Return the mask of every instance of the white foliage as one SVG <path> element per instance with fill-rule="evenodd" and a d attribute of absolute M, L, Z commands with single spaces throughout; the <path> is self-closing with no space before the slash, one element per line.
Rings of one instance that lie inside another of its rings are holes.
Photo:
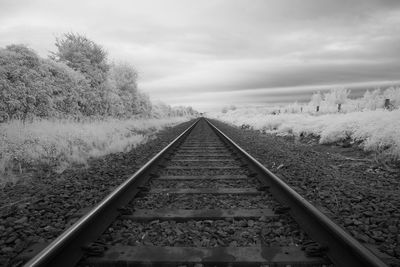
<path fill-rule="evenodd" d="M 246 108 L 224 113 L 214 113 L 208 115 L 221 120 L 239 126 L 245 124 L 249 125 L 254 129 L 276 134 L 283 135 L 292 134 L 296 136 L 305 135 L 312 135 L 320 137 L 320 143 L 324 144 L 337 142 L 349 138 L 355 141 L 360 141 L 363 148 L 367 151 L 373 151 L 387 154 L 394 158 L 400 158 L 400 110 L 387 111 L 387 110 L 326 114 L 315 116 L 307 113 L 297 114 L 282 114 L 278 115 L 264 114 L 255 108 Z"/>
<path fill-rule="evenodd" d="M 397 88 L 391 87 L 389 88 L 387 88 L 383 93 L 383 97 L 384 95 L 385 99 L 390 99 L 391 104 L 395 107 L 398 108 L 400 107 L 400 87 L 395 87 Z"/>
<path fill-rule="evenodd" d="M 390 87 L 382 92 L 379 88 L 372 91 L 366 91 L 363 97 L 358 99 L 348 99 L 349 90 L 342 88 L 333 89 L 324 94 L 323 99 L 319 92 L 313 94 L 309 103 L 304 105 L 295 103 L 284 106 L 266 107 L 250 107 L 233 110 L 226 109 L 226 113 L 212 113 L 207 115 L 239 126 L 248 125 L 255 129 L 280 135 L 292 134 L 297 136 L 304 135 L 314 135 L 320 137 L 320 143 L 331 143 L 350 138 L 355 141 L 361 142 L 364 149 L 370 151 L 382 152 L 395 158 L 400 158 L 400 109 L 400 87 Z M 390 99 L 391 108 L 384 110 L 385 99 Z M 342 113 L 338 114 L 337 104 L 341 104 Z M 318 104 L 321 110 L 317 113 L 315 109 Z"/>
<path fill-rule="evenodd" d="M 315 106 L 320 106 L 320 105 L 322 101 L 322 97 L 320 92 L 319 91 L 317 92 L 312 95 L 310 103 Z"/>
<path fill-rule="evenodd" d="M 334 104 L 343 104 L 345 103 L 350 92 L 350 91 L 344 88 L 337 88 L 330 90 L 330 92 L 324 94 L 324 98 L 327 103 Z"/>
<path fill-rule="evenodd" d="M 39 120 L 29 123 L 24 123 L 18 120 L 0 124 L 0 183 L 5 180 L 10 170 L 15 168 L 16 164 L 28 164 L 46 163 L 62 169 L 74 163 L 81 163 L 85 164 L 90 157 L 97 157 L 112 153 L 127 151 L 144 142 L 154 133 L 166 127 L 175 125 L 188 120 L 188 117 L 169 117 L 171 118 L 153 119 L 128 119 L 124 120 L 114 119 L 103 120 L 88 122 L 75 122 L 63 120 Z"/>
<path fill-rule="evenodd" d="M 381 93 L 380 89 L 375 89 L 375 90 L 371 92 L 368 89 L 365 93 L 361 101 L 364 108 L 364 109 L 371 110 L 375 110 L 378 108 L 382 108 L 384 103 L 383 97 L 381 94 Z"/>

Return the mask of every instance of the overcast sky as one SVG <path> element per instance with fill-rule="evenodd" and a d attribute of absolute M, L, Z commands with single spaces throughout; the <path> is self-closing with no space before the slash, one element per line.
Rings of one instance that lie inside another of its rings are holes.
<path fill-rule="evenodd" d="M 45 57 L 54 49 L 55 38 L 65 32 L 75 32 L 82 33 L 105 48 L 111 60 L 129 62 L 136 67 L 140 74 L 139 87 L 153 98 L 174 105 L 191 105 L 200 110 L 208 110 L 228 104 L 245 105 L 258 105 L 307 100 L 313 90 L 330 88 L 335 86 L 361 88 L 389 85 L 400 81 L 400 1 L 346 0 L 270 0 L 207 0 L 111 1 L 95 0 L 91 1 L 77 0 L 62 1 L 50 0 L 0 0 L 0 47 L 15 43 L 25 43 Z"/>

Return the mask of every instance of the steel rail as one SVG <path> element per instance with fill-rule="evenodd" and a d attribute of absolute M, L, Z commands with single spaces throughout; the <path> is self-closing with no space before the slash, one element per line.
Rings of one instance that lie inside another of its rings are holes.
<path fill-rule="evenodd" d="M 145 176 L 149 174 L 150 170 L 158 163 L 163 156 L 179 144 L 190 132 L 198 122 L 199 118 L 197 120 L 149 161 L 118 187 L 89 212 L 80 219 L 57 238 L 33 258 L 24 265 L 25 267 L 54 266 L 72 266 L 76 264 L 83 255 L 83 246 L 87 245 L 94 241 L 109 225 L 119 214 L 118 209 L 122 207 L 130 201 L 140 189 L 136 189 L 142 183 Z"/>
<path fill-rule="evenodd" d="M 290 213 L 304 231 L 312 238 L 319 243 L 328 248 L 327 255 L 336 266 L 350 266 L 354 267 L 358 266 L 362 267 L 369 266 L 387 266 L 384 262 L 347 233 L 311 204 L 288 185 L 264 166 L 227 136 L 207 119 L 206 120 L 208 123 L 217 134 L 230 146 L 237 150 L 246 160 L 252 170 L 258 173 L 264 183 L 268 186 L 270 191 L 276 199 L 290 208 Z"/>

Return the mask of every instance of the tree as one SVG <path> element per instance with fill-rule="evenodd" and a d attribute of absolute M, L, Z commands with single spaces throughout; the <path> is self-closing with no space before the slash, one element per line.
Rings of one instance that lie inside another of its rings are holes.
<path fill-rule="evenodd" d="M 108 74 L 108 78 L 107 82 L 106 89 L 107 98 L 109 99 L 108 104 L 109 109 L 114 111 L 114 107 L 118 106 L 118 108 L 122 107 L 124 114 L 119 115 L 128 116 L 138 114 L 150 114 L 152 107 L 152 105 L 148 96 L 138 91 L 137 84 L 137 79 L 138 75 L 134 67 L 129 64 L 125 63 L 118 63 L 112 65 Z M 117 100 L 120 103 L 116 103 Z"/>
<path fill-rule="evenodd" d="M 18 44 L 13 44 L 6 47 L 6 50 L 14 53 L 13 56 L 14 56 L 14 60 L 16 60 L 20 66 L 24 66 L 28 68 L 34 69 L 38 69 L 39 63 L 39 58 L 36 52 L 24 45 Z"/>
<path fill-rule="evenodd" d="M 400 107 L 400 87 L 395 87 L 397 88 L 391 87 L 389 88 L 387 88 L 383 93 L 385 99 L 390 99 L 390 103 L 395 107 Z"/>
<path fill-rule="evenodd" d="M 371 92 L 368 90 L 365 92 L 363 97 L 362 100 L 365 109 L 374 110 L 379 107 L 382 106 L 384 101 L 380 89 L 376 89 Z"/>
<path fill-rule="evenodd" d="M 193 109 L 192 107 L 188 106 L 189 107 L 182 106 L 178 106 L 172 107 L 162 102 L 159 101 L 152 105 L 152 115 L 158 117 L 162 117 L 183 116 L 197 116 L 198 112 Z"/>
<path fill-rule="evenodd" d="M 73 69 L 82 73 L 89 80 L 91 87 L 97 87 L 105 81 L 107 77 L 107 72 L 110 66 L 107 62 L 107 53 L 102 47 L 84 36 L 76 33 L 66 33 L 61 38 L 57 38 L 55 44 L 57 48 L 57 52 L 52 52 L 52 58 L 59 62 L 63 62 Z"/>
<path fill-rule="evenodd" d="M 295 103 L 291 103 L 286 106 L 286 111 L 290 113 L 297 113 L 301 110 L 301 106 L 299 105 L 297 101 L 293 102 Z"/>
<path fill-rule="evenodd" d="M 322 97 L 320 92 L 319 91 L 317 92 L 312 95 L 310 103 L 316 107 L 316 112 L 319 112 L 320 105 L 322 101 Z"/>
<path fill-rule="evenodd" d="M 158 101 L 154 103 L 152 107 L 152 114 L 157 117 L 159 118 L 161 117 L 165 117 L 170 116 L 172 112 L 171 107 L 163 102 L 159 101 Z"/>
<path fill-rule="evenodd" d="M 118 98 L 120 102 L 118 105 L 122 106 L 123 110 L 124 110 L 126 115 L 130 115 L 140 113 L 141 106 L 140 108 L 141 103 L 139 98 L 143 97 L 139 93 L 137 87 L 137 73 L 135 69 L 130 65 L 126 63 L 118 63 L 111 66 L 108 76 L 108 86 L 111 87 L 107 89 L 109 95 L 110 91 L 115 94 L 114 99 Z M 113 106 L 116 104 L 112 104 Z"/>
<path fill-rule="evenodd" d="M 62 62 L 56 62 L 50 59 L 41 59 L 41 72 L 46 85 L 47 90 L 56 111 L 61 117 L 67 116 L 78 117 L 84 115 L 85 105 L 84 107 L 85 99 L 85 92 L 90 91 L 90 85 L 83 75 L 79 72 L 75 71 Z"/>
<path fill-rule="evenodd" d="M 0 103 L 1 111 L 6 112 L 9 118 L 18 118 L 25 119 L 32 116 L 41 117 L 52 117 L 79 116 L 81 113 L 79 103 L 84 101 L 84 92 L 88 91 L 89 86 L 85 77 L 81 74 L 73 70 L 64 64 L 55 62 L 53 60 L 40 58 L 35 52 L 23 45 L 12 45 L 0 50 L 0 85 L 2 89 L 0 93 Z"/>
<path fill-rule="evenodd" d="M 136 114 L 139 114 L 149 116 L 151 113 L 152 108 L 152 104 L 148 95 L 144 93 L 140 92 L 138 92 L 135 104 L 138 109 L 136 110 Z"/>
<path fill-rule="evenodd" d="M 228 108 L 228 109 L 233 111 L 237 109 L 238 108 L 234 105 L 230 105 Z"/>
<path fill-rule="evenodd" d="M 38 55 L 31 49 L 23 45 L 9 45 L 4 49 L 0 49 L 0 74 L 1 94 L 0 105 L 4 112 L 8 114 L 9 118 L 20 118 L 25 120 L 29 114 L 35 113 L 35 106 L 37 105 L 38 95 L 43 89 L 43 84 L 40 83 L 41 79 L 40 68 L 40 61 Z"/>
<path fill-rule="evenodd" d="M 337 88 L 335 89 L 331 89 L 330 92 L 325 94 L 324 97 L 326 102 L 333 104 L 337 104 L 338 108 L 338 112 L 342 111 L 341 110 L 341 105 L 345 103 L 350 92 L 350 91 L 344 88 Z"/>
<path fill-rule="evenodd" d="M 56 44 L 58 51 L 49 58 L 44 59 L 38 56 L 35 51 L 23 45 L 12 45 L 0 49 L 0 122 L 16 118 L 23 119 L 34 117 L 40 117 L 75 118 L 97 116 L 128 117 L 134 115 L 142 115 L 149 116 L 155 110 L 148 95 L 139 91 L 137 87 L 137 72 L 131 65 L 123 63 L 108 65 L 106 52 L 92 41 L 81 35 L 69 33 L 57 40 Z M 160 109 L 164 115 L 170 116 L 174 114 L 191 114 L 195 112 L 190 108 L 185 108 L 173 110 L 170 106 L 166 105 Z"/>
<path fill-rule="evenodd" d="M 113 79 L 116 84 L 117 88 L 121 91 L 124 91 L 129 92 L 133 94 L 137 93 L 137 79 L 138 75 L 136 71 L 130 64 L 126 63 L 120 63 L 116 64 L 113 64 L 110 69 L 109 76 L 109 78 Z"/>

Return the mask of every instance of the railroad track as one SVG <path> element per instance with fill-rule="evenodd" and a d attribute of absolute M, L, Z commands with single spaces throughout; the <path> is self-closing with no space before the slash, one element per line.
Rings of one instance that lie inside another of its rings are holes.
<path fill-rule="evenodd" d="M 23 258 L 30 258 L 26 266 L 123 266 L 280 266 L 386 266 L 381 260 L 345 232 L 278 178 L 239 147 L 206 119 L 201 118 L 197 121 L 94 208 L 86 213 L 59 237 L 37 254 L 40 246 L 35 246 L 24 252 Z"/>

